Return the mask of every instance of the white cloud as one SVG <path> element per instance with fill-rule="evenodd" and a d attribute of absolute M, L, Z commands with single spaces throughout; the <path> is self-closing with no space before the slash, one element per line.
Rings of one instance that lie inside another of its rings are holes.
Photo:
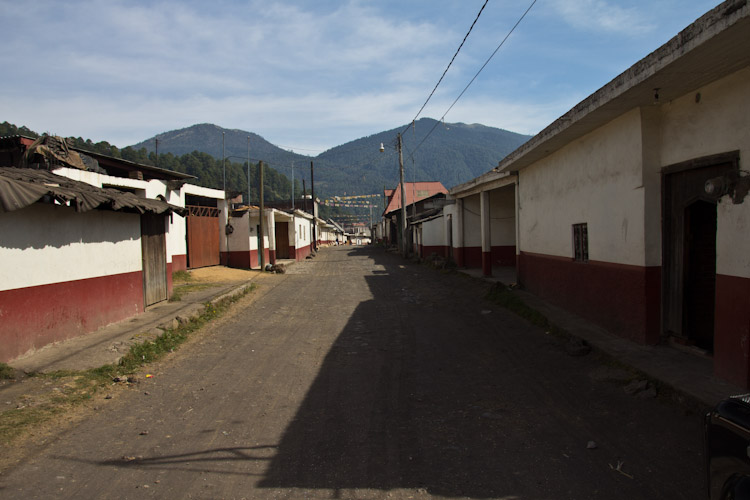
<path fill-rule="evenodd" d="M 551 5 L 564 21 L 572 26 L 580 29 L 627 34 L 634 36 L 653 31 L 656 25 L 635 8 L 625 8 L 604 0 L 554 0 Z"/>
<path fill-rule="evenodd" d="M 409 122 L 429 94 L 481 5 L 482 1 L 422 0 L 411 2 L 351 0 L 274 0 L 218 0 L 208 3 L 197 0 L 66 0 L 37 0 L 21 8 L 8 0 L 0 0 L 6 50 L 0 52 L 0 64 L 7 70 L 0 82 L 0 119 L 37 130 L 109 141 L 121 147 L 165 131 L 204 122 L 256 132 L 275 143 L 305 149 L 324 149 Z M 539 4 L 445 120 L 481 123 L 524 133 L 536 133 L 584 97 L 580 87 L 614 58 L 606 39 L 620 40 L 611 33 L 639 34 L 652 28 L 648 16 L 663 22 L 645 2 L 638 11 L 609 0 L 555 0 Z M 510 1 L 505 1 L 486 11 L 423 116 L 440 117 L 508 29 Z M 590 51 L 592 37 L 602 50 Z M 625 68 L 618 62 L 606 75 Z M 637 60 L 629 52 L 618 59 Z"/>

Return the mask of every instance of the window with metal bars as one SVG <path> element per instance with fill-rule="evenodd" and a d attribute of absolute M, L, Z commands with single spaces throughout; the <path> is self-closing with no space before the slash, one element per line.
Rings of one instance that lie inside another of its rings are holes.
<path fill-rule="evenodd" d="M 585 262 L 589 261 L 588 248 L 588 238 L 587 223 L 581 223 L 572 225 L 573 235 L 574 261 Z"/>

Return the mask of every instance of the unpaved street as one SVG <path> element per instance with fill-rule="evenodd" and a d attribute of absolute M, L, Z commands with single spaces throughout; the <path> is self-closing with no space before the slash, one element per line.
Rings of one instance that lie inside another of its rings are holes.
<path fill-rule="evenodd" d="M 209 325 L 197 340 L 151 370 L 154 376 L 115 397 L 46 447 L 42 453 L 0 476 L 0 498 L 406 498 L 609 499 L 704 498 L 701 453 L 701 417 L 660 399 L 642 399 L 624 394 L 621 370 L 603 365 L 597 355 L 570 357 L 562 342 L 483 299 L 486 284 L 457 274 L 445 274 L 374 248 L 335 247 L 321 251 L 316 259 L 292 265 L 287 274 L 264 280 L 256 298 L 240 301 L 231 315 Z"/>

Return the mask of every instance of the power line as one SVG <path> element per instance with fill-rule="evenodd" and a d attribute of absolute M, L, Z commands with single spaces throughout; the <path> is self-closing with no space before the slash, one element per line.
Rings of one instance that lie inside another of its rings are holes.
<path fill-rule="evenodd" d="M 426 140 L 434 131 L 437 126 L 445 117 L 455 105 L 468 89 L 487 65 L 507 40 L 535 4 L 537 0 L 533 0 L 529 6 L 493 52 L 473 77 L 447 110 L 422 140 L 411 153 L 413 155 Z"/>
<path fill-rule="evenodd" d="M 485 0 L 476 17 L 455 53 L 435 86 L 425 102 L 420 109 L 412 121 L 413 123 L 417 119 L 435 92 L 445 76 L 464 44 L 487 4 L 489 0 Z M 402 135 L 408 130 L 409 126 L 408 124 L 406 128 L 402 133 Z"/>

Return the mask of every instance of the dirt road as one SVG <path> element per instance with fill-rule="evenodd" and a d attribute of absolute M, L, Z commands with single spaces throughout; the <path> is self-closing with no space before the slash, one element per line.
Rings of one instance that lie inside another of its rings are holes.
<path fill-rule="evenodd" d="M 623 372 L 605 365 L 594 355 L 568 356 L 562 342 L 481 298 L 487 287 L 479 281 L 409 263 L 379 249 L 338 247 L 323 250 L 315 260 L 296 264 L 285 274 L 264 282 L 257 297 L 238 304 L 232 314 L 209 326 L 197 341 L 176 353 L 134 389 L 120 394 L 29 461 L 0 476 L 1 498 L 438 498 L 572 499 L 703 498 L 700 417 L 658 399 L 636 399 L 622 391 Z"/>

